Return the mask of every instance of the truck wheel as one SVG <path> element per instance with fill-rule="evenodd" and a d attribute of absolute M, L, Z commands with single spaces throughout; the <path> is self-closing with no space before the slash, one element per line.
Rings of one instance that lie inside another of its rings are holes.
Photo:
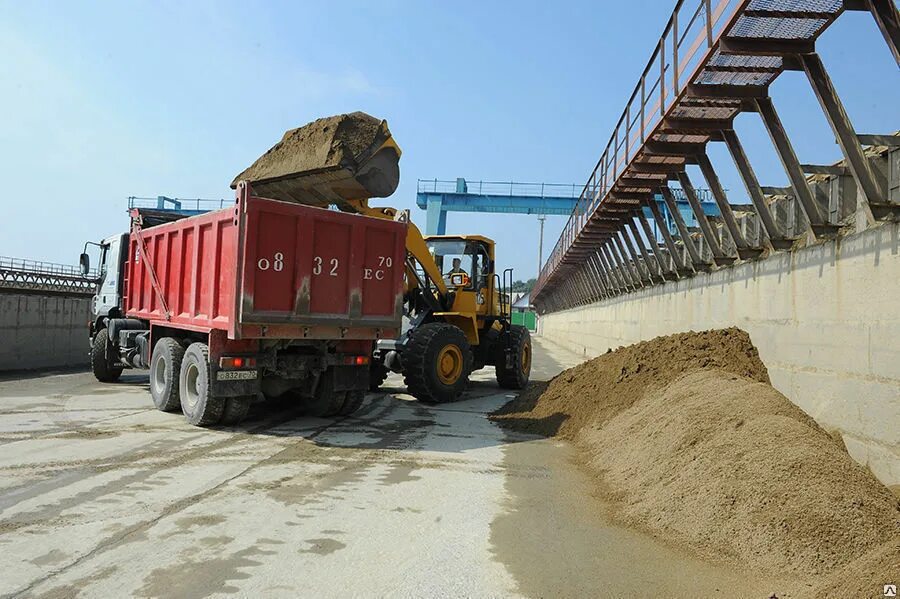
<path fill-rule="evenodd" d="M 381 362 L 374 362 L 370 365 L 369 372 L 369 390 L 375 392 L 383 385 L 388 375 L 388 370 Z"/>
<path fill-rule="evenodd" d="M 244 420 L 248 413 L 253 402 L 254 397 L 233 397 L 225 399 L 223 413 L 219 424 L 229 426 L 238 424 Z"/>
<path fill-rule="evenodd" d="M 208 346 L 204 343 L 197 342 L 190 345 L 185 352 L 181 367 L 179 379 L 179 393 L 182 410 L 188 423 L 197 426 L 208 426 L 218 423 L 224 410 L 224 399 L 211 396 L 211 377 Z"/>
<path fill-rule="evenodd" d="M 179 395 L 179 376 L 182 362 L 185 352 L 184 347 L 171 337 L 164 337 L 158 341 L 153 350 L 150 366 L 150 394 L 157 409 L 166 412 L 172 412 L 178 410 L 181 405 Z"/>
<path fill-rule="evenodd" d="M 90 356 L 92 371 L 96 379 L 101 382 L 114 382 L 118 380 L 122 372 L 123 368 L 114 364 L 108 355 L 108 347 L 109 343 L 108 330 L 104 328 L 97 332 L 94 337 L 91 349 Z"/>
<path fill-rule="evenodd" d="M 466 388 L 472 365 L 472 356 L 469 344 L 462 330 L 451 324 L 440 322 L 434 322 L 418 326 L 412 331 L 402 356 L 404 378 L 409 392 L 420 401 L 428 403 L 443 403 L 457 400 Z"/>
<path fill-rule="evenodd" d="M 365 398 L 366 392 L 362 390 L 358 390 L 356 391 L 347 391 L 343 404 L 338 414 L 342 416 L 347 416 L 356 412 L 361 406 Z"/>
<path fill-rule="evenodd" d="M 336 392 L 334 389 L 334 376 L 330 369 L 322 373 L 313 398 L 306 400 L 304 407 L 304 411 L 307 415 L 317 417 L 330 417 L 338 414 L 343 406 L 345 399 L 345 392 Z"/>
<path fill-rule="evenodd" d="M 508 340 L 513 363 L 511 368 L 507 367 L 505 348 L 502 342 L 498 344 L 495 360 L 496 377 L 500 387 L 508 389 L 522 389 L 528 384 L 532 359 L 532 346 L 529 332 L 525 327 L 518 325 L 511 325 Z"/>

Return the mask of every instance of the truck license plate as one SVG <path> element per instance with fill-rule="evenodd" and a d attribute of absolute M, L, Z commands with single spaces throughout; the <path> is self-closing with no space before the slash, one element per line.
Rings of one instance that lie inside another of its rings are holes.
<path fill-rule="evenodd" d="M 233 370 L 229 371 L 217 371 L 217 380 L 251 380 L 257 378 L 257 370 Z"/>

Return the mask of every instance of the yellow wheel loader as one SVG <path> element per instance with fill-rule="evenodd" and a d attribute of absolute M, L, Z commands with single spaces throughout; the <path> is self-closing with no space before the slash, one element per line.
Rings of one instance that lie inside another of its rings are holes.
<path fill-rule="evenodd" d="M 528 384 L 533 350 L 528 329 L 510 323 L 510 299 L 506 292 L 512 282 L 512 268 L 496 273 L 494 241 L 479 235 L 424 236 L 409 219 L 408 211 L 369 206 L 369 198 L 390 196 L 399 185 L 399 160 L 401 152 L 392 137 L 386 122 L 360 112 L 319 119 L 302 127 L 286 132 L 281 141 L 235 178 L 233 186 L 242 180 L 250 181 L 258 196 L 350 212 L 371 217 L 400 220 L 408 223 L 404 302 L 405 326 L 400 339 L 379 341 L 370 368 L 370 387 L 377 390 L 390 371 L 402 373 L 410 394 L 423 402 L 440 403 L 457 400 L 466 387 L 471 371 L 493 364 L 500 387 L 520 390 Z"/>

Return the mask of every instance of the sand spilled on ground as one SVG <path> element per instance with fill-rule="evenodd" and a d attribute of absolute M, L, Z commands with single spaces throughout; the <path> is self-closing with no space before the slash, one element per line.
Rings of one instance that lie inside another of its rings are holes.
<path fill-rule="evenodd" d="M 843 446 L 769 384 L 767 372 L 747 334 L 735 328 L 662 337 L 614 351 L 559 374 L 545 388 L 535 387 L 499 410 L 493 418 L 518 430 L 572 438 L 602 484 L 597 487 L 611 494 L 623 520 L 709 556 L 780 577 L 787 575 L 806 582 L 797 588 L 812 596 L 881 596 L 883 583 L 900 581 L 900 506 L 896 497 L 847 454 Z"/>

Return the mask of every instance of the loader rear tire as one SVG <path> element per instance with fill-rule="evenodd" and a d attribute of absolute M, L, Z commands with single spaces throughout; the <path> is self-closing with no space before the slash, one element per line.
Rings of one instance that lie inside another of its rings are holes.
<path fill-rule="evenodd" d="M 433 322 L 416 327 L 411 333 L 402 355 L 403 373 L 408 392 L 419 400 L 425 403 L 445 403 L 458 400 L 468 384 L 468 378 L 472 368 L 472 352 L 466 336 L 460 328 L 444 322 Z"/>
<path fill-rule="evenodd" d="M 209 350 L 207 344 L 199 342 L 195 342 L 188 347 L 183 357 L 179 381 L 179 393 L 182 410 L 188 423 L 197 426 L 207 427 L 217 424 L 221 419 L 225 405 L 223 398 L 213 396 L 212 391 L 210 366 L 209 361 Z"/>
<path fill-rule="evenodd" d="M 223 412 L 219 424 L 227 426 L 237 425 L 245 419 L 255 398 L 249 395 L 248 397 L 230 397 L 225 400 Z"/>
<path fill-rule="evenodd" d="M 179 393 L 179 378 L 181 365 L 185 352 L 184 348 L 176 339 L 169 337 L 164 337 L 158 341 L 153 350 L 150 366 L 150 393 L 154 404 L 158 410 L 165 412 L 174 412 L 181 408 Z"/>
<path fill-rule="evenodd" d="M 108 350 L 109 343 L 108 330 L 104 328 L 97 332 L 93 340 L 90 355 L 92 371 L 96 379 L 101 382 L 114 382 L 118 380 L 124 368 L 115 365 L 109 357 Z"/>
<path fill-rule="evenodd" d="M 505 348 L 502 335 L 497 347 L 497 353 L 495 357 L 495 364 L 496 376 L 498 383 L 501 388 L 518 390 L 526 387 L 529 382 L 532 358 L 532 348 L 530 334 L 527 328 L 519 325 L 511 325 L 508 339 L 509 343 L 508 348 L 512 355 L 512 367 L 507 367 Z"/>

